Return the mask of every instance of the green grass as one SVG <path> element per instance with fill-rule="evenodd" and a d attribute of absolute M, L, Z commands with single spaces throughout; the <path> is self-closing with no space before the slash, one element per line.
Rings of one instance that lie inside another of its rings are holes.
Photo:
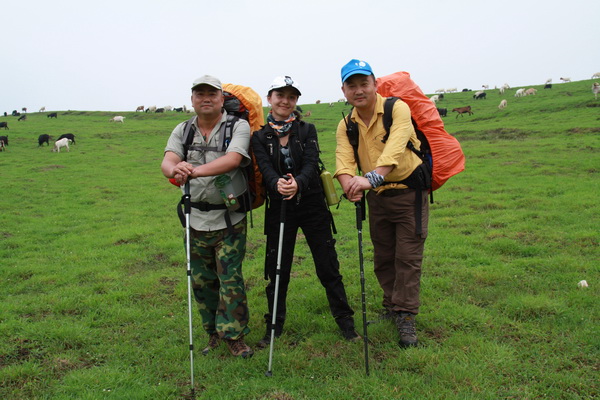
<path fill-rule="evenodd" d="M 600 366 L 599 237 L 600 102 L 593 99 L 590 80 L 556 85 L 551 91 L 538 88 L 538 95 L 515 99 L 513 88 L 503 96 L 490 89 L 487 100 L 472 100 L 472 93 L 447 94 L 438 107 L 453 108 L 471 104 L 475 115 L 456 118 L 451 112 L 444 120 L 447 130 L 459 138 L 467 158 L 467 168 L 435 193 L 423 266 L 421 313 L 417 320 L 421 347 L 399 350 L 394 325 L 384 322 L 369 325 L 371 376 L 365 377 L 362 343 L 344 343 L 331 316 L 304 240 L 299 240 L 289 293 L 288 320 L 285 333 L 276 343 L 272 377 L 267 379 L 268 350 L 258 351 L 251 360 L 232 359 L 224 347 L 206 358 L 196 352 L 195 369 L 198 399 L 590 399 L 599 397 L 598 370 Z M 159 168 L 166 140 L 176 124 L 190 115 L 61 111 L 57 119 L 47 119 L 44 114 L 31 113 L 24 123 L 13 117 L 0 117 L 10 125 L 8 150 L 1 154 L 0 277 L 0 399 L 173 399 L 189 397 L 189 359 L 187 321 L 187 289 L 182 232 L 174 210 L 181 193 L 163 178 Z M 251 313 L 249 342 L 252 346 L 265 333 L 261 317 L 267 309 L 263 276 L 264 238 L 262 231 L 263 209 L 255 210 L 244 268 Z M 362 332 L 360 279 L 353 205 L 345 202 L 333 210 L 337 228 L 337 247 L 350 301 L 355 310 L 358 329 Z M 318 128 L 323 162 L 334 172 L 335 127 L 348 106 L 336 104 L 302 105 Z M 368 317 L 375 320 L 382 293 L 372 272 L 372 251 L 367 223 L 363 228 Z M 56 137 L 69 131 L 77 136 L 69 154 L 37 147 L 37 136 L 45 132 Z M 196 348 L 202 348 L 207 339 L 195 314 L 194 327 Z M 127 116 L 124 125 L 107 122 L 116 114 Z M 579 290 L 576 283 L 585 278 L 591 287 Z M 502 98 L 509 100 L 505 111 L 496 108 Z"/>

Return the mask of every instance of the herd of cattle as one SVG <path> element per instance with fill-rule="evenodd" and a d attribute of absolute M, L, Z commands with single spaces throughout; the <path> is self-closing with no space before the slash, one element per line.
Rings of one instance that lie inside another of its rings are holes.
<path fill-rule="evenodd" d="M 444 93 L 450 93 L 457 92 L 457 88 L 453 88 L 449 89 L 439 89 L 434 92 L 437 93 L 429 98 L 435 104 L 444 99 Z M 515 91 L 514 97 L 518 98 L 537 94 L 537 89 L 533 88 L 521 88 Z M 456 119 L 459 115 L 463 116 L 464 114 L 473 115 L 473 111 L 470 105 L 461 107 L 453 108 L 451 112 L 456 112 Z M 486 89 L 489 89 L 489 85 L 482 85 L 483 89 L 475 92 L 472 96 L 474 100 L 485 100 L 487 97 Z M 600 94 L 600 83 L 594 82 L 591 89 L 595 99 L 598 99 L 598 94 Z M 499 88 L 493 88 L 498 90 L 499 95 L 502 95 L 511 87 L 506 83 Z M 437 107 L 437 111 L 441 117 L 447 117 L 448 108 L 441 108 Z M 508 104 L 507 99 L 501 99 L 498 109 L 502 110 L 506 108 Z M 552 78 L 546 80 L 544 87 L 544 89 L 552 89 Z M 566 78 L 560 77 L 561 82 L 571 82 L 571 78 Z M 600 72 L 593 74 L 592 79 L 600 78 Z M 461 92 L 470 92 L 473 90 L 464 88 Z"/>

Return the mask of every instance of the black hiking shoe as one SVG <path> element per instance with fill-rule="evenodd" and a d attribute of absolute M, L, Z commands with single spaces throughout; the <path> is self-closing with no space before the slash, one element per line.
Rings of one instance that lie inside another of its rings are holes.
<path fill-rule="evenodd" d="M 356 332 L 354 328 L 350 328 L 352 329 L 342 329 L 341 331 L 342 335 L 346 341 L 353 342 L 357 342 L 363 339 L 362 338 L 357 332 Z"/>
<path fill-rule="evenodd" d="M 224 340 L 231 354 L 236 357 L 241 357 L 245 359 L 251 358 L 254 353 L 252 349 L 245 343 L 242 337 L 238 338 L 240 339 L 234 340 L 226 338 Z"/>
<path fill-rule="evenodd" d="M 417 346 L 418 342 L 416 331 L 415 322 L 415 314 L 410 313 L 406 312 L 398 312 L 396 318 L 396 324 L 400 338 L 399 342 L 399 346 L 403 348 L 412 347 Z"/>
<path fill-rule="evenodd" d="M 210 335 L 208 343 L 206 347 L 202 350 L 202 354 L 204 355 L 208 355 L 210 351 L 216 348 L 220 345 L 221 341 L 221 340 L 217 333 L 214 333 Z"/>

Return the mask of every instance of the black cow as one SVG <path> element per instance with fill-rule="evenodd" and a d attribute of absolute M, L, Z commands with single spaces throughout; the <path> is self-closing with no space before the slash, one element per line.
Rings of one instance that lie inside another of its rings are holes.
<path fill-rule="evenodd" d="M 18 120 L 19 121 L 25 120 L 27 119 L 27 115 L 23 115 L 19 117 Z"/>
<path fill-rule="evenodd" d="M 7 122 L 0 122 L 0 128 L 5 128 L 3 129 L 7 130 L 9 129 L 8 126 Z"/>
<path fill-rule="evenodd" d="M 18 116 L 21 114 L 16 111 L 18 110 L 13 110 L 11 114 L 13 116 Z"/>
<path fill-rule="evenodd" d="M 477 100 L 478 99 L 486 99 L 486 93 L 484 92 L 485 93 L 481 93 L 474 95 L 473 94 L 473 98 Z"/>
<path fill-rule="evenodd" d="M 440 116 L 442 117 L 446 117 L 447 115 L 447 108 L 437 108 L 437 110 Z"/>
<path fill-rule="evenodd" d="M 0 141 L 3 141 L 5 146 L 8 146 L 9 142 L 8 144 L 8 136 L 0 136 Z"/>
<path fill-rule="evenodd" d="M 49 147 L 49 140 L 51 140 L 51 137 L 47 134 L 43 134 L 38 137 L 38 147 L 42 146 L 44 144 L 42 143 L 46 143 Z"/>
<path fill-rule="evenodd" d="M 163 108 L 157 108 L 155 111 L 155 113 L 164 113 L 165 111 L 165 109 Z"/>
<path fill-rule="evenodd" d="M 461 92 L 470 92 L 471 90 L 472 89 L 465 88 L 461 90 L 463 91 Z"/>
<path fill-rule="evenodd" d="M 71 133 L 65 133 L 67 134 L 63 134 L 56 140 L 64 139 L 62 138 L 67 138 L 69 140 L 74 144 L 76 144 L 75 141 L 75 135 Z"/>
<path fill-rule="evenodd" d="M 544 89 L 550 89 L 552 88 L 552 84 L 545 84 Z"/>
<path fill-rule="evenodd" d="M 183 112 L 183 108 L 181 107 L 179 108 L 174 108 L 174 111 L 177 112 Z"/>
<path fill-rule="evenodd" d="M 55 112 L 51 113 L 50 112 L 47 116 L 47 118 L 57 118 L 57 113 Z"/>

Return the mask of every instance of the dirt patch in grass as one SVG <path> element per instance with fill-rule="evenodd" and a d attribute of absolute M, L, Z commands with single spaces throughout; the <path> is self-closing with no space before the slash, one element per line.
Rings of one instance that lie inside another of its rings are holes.
<path fill-rule="evenodd" d="M 51 171 L 51 170 L 65 168 L 65 166 L 61 165 L 50 165 L 43 167 L 39 169 L 40 172 L 44 172 Z"/>

